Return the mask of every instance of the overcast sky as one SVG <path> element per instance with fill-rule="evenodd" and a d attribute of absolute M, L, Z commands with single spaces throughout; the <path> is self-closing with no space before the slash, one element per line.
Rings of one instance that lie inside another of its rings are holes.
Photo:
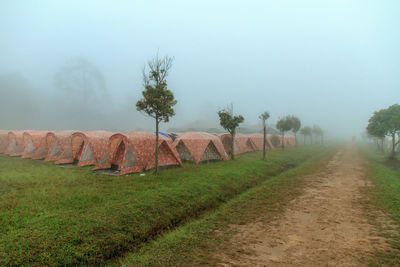
<path fill-rule="evenodd" d="M 127 107 L 124 112 L 130 116 L 139 117 L 127 123 L 146 123 L 151 120 L 135 111 L 135 103 L 140 97 L 142 80 L 141 70 L 147 60 L 157 53 L 174 57 L 174 64 L 169 77 L 169 87 L 175 94 L 177 100 L 176 115 L 167 126 L 182 126 L 199 120 L 207 121 L 212 125 L 218 123 L 216 111 L 233 102 L 234 112 L 242 114 L 249 125 L 257 123 L 259 114 L 266 110 L 271 113 L 270 124 L 274 124 L 278 118 L 290 114 L 298 115 L 304 124 L 318 124 L 332 135 L 344 137 L 358 134 L 364 131 L 368 119 L 374 111 L 400 101 L 400 0 L 354 1 L 348 0 L 320 1 L 293 0 L 273 1 L 218 1 L 214 0 L 186 1 L 149 0 L 145 1 L 93 1 L 77 0 L 53 1 L 0 0 L 0 74 L 19 73 L 26 78 L 35 95 L 53 95 L 59 88 L 54 87 L 54 74 L 72 58 L 77 56 L 85 58 L 98 67 L 103 73 L 112 106 L 105 106 L 104 112 L 112 112 L 120 106 Z M 49 106 L 49 112 L 56 113 L 53 106 Z"/>

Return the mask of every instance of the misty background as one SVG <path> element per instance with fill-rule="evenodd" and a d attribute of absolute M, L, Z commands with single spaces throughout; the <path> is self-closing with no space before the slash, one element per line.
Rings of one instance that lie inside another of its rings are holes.
<path fill-rule="evenodd" d="M 369 118 L 374 111 L 400 102 L 400 1 L 343 1 L 210 1 L 97 1 L 91 0 L 47 1 L 1 0 L 0 8 L 0 129 L 60 129 L 125 131 L 130 130 L 154 130 L 154 120 L 136 111 L 135 103 L 142 97 L 142 69 L 146 62 L 157 54 L 175 57 L 168 84 L 179 103 L 175 106 L 176 116 L 167 124 L 161 124 L 161 129 L 220 129 L 217 111 L 232 103 L 235 114 L 241 114 L 246 118 L 242 128 L 255 129 L 261 126 L 258 115 L 268 110 L 272 117 L 266 122 L 272 127 L 280 117 L 292 114 L 298 116 L 304 125 L 318 124 L 331 137 L 347 138 L 364 132 Z"/>

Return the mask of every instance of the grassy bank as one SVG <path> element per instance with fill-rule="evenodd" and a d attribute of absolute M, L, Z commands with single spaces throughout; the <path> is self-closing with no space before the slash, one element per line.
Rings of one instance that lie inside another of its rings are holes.
<path fill-rule="evenodd" d="M 236 251 L 238 248 L 229 248 L 230 244 L 229 239 L 236 231 L 229 225 L 242 224 L 262 220 L 268 221 L 281 214 L 287 203 L 299 195 L 306 184 L 306 180 L 303 175 L 316 171 L 319 167 L 324 166 L 334 153 L 334 148 L 316 154 L 295 168 L 266 180 L 259 185 L 232 199 L 214 211 L 203 214 L 199 219 L 190 222 L 158 238 L 147 245 L 137 252 L 124 255 L 125 256 L 107 263 L 112 266 L 197 266 L 208 265 L 215 266 L 218 262 L 215 253 L 222 249 Z"/>
<path fill-rule="evenodd" d="M 267 161 L 260 160 L 261 154 L 255 153 L 239 156 L 235 162 L 222 162 L 199 165 L 187 165 L 183 168 L 164 170 L 158 177 L 148 173 L 143 178 L 137 174 L 120 177 L 93 174 L 89 168 L 61 168 L 49 163 L 0 156 L 0 265 L 52 265 L 97 264 L 121 255 L 127 251 L 135 251 L 162 232 L 172 229 L 206 212 L 216 208 L 230 199 L 274 176 L 300 164 L 311 157 L 322 153 L 321 148 L 311 147 L 288 149 L 286 152 L 276 151 L 269 153 Z"/>
<path fill-rule="evenodd" d="M 392 249 L 387 251 L 378 253 L 372 261 L 372 265 L 381 266 L 383 265 L 400 266 L 400 161 L 389 161 L 386 155 L 379 154 L 367 149 L 362 150 L 365 159 L 368 161 L 367 176 L 375 186 L 367 189 L 367 203 L 366 207 L 370 209 L 371 220 L 377 227 L 382 235 L 389 239 Z M 388 224 L 379 220 L 379 214 L 376 214 L 376 210 L 383 212 L 391 218 L 393 223 Z"/>

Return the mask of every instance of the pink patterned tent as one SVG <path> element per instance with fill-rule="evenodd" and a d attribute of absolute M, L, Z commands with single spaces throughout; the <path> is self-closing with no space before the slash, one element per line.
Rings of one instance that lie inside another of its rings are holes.
<path fill-rule="evenodd" d="M 66 147 L 65 151 L 56 162 L 56 164 L 70 164 L 77 163 L 78 168 L 79 167 L 91 165 L 96 165 L 100 161 L 107 155 L 108 148 L 108 144 L 109 138 L 115 133 L 104 131 L 91 131 L 89 132 L 74 132 L 70 140 L 70 148 Z"/>
<path fill-rule="evenodd" d="M 243 134 L 236 133 L 235 138 L 234 137 L 235 142 L 234 147 L 234 153 L 236 154 L 240 154 L 256 150 L 256 146 L 249 137 Z M 224 148 L 227 153 L 231 153 L 231 148 L 232 140 L 231 135 L 227 133 L 223 134 L 220 134 L 219 136 L 223 144 Z"/>
<path fill-rule="evenodd" d="M 31 158 L 34 154 L 35 150 L 44 142 L 46 135 L 49 131 L 25 131 L 23 134 L 23 138 L 24 148 L 22 156 L 22 158 Z"/>
<path fill-rule="evenodd" d="M 290 146 L 294 146 L 296 145 L 296 141 L 294 136 L 292 135 L 285 135 L 284 138 L 285 142 L 285 146 L 289 147 Z"/>
<path fill-rule="evenodd" d="M 93 170 L 104 169 L 109 169 L 114 166 L 118 168 L 120 175 L 137 172 L 145 171 L 154 168 L 155 164 L 154 158 L 155 148 L 155 134 L 148 132 L 128 132 L 121 134 L 115 134 L 109 138 L 108 149 L 109 154 L 108 157 L 104 157 Z M 182 163 L 176 150 L 173 146 L 170 138 L 160 135 L 159 138 L 159 166 L 182 165 Z"/>
<path fill-rule="evenodd" d="M 24 131 L 22 130 L 20 131 L 10 131 L 8 134 L 8 145 L 6 151 L 6 153 L 10 156 L 21 156 L 24 150 L 23 135 Z"/>
<path fill-rule="evenodd" d="M 264 139 L 264 135 L 259 133 L 254 133 L 256 134 L 250 134 L 249 137 L 251 141 L 252 141 L 256 148 L 256 150 L 258 150 L 262 151 L 263 149 Z M 266 149 L 271 149 L 273 148 L 272 145 L 269 140 L 267 136 L 266 137 Z"/>
<path fill-rule="evenodd" d="M 5 153 L 7 149 L 8 143 L 8 131 L 0 130 L 0 153 Z"/>
<path fill-rule="evenodd" d="M 281 139 L 282 141 L 281 135 L 269 134 L 267 134 L 267 138 L 271 144 L 273 149 L 274 147 L 275 149 L 280 148 L 282 144 Z"/>
<path fill-rule="evenodd" d="M 174 146 L 177 150 L 181 160 L 186 161 L 191 161 L 197 164 L 202 161 L 219 160 L 225 160 L 228 158 L 225 151 L 221 141 L 217 136 L 204 132 L 187 132 L 177 136 L 177 137 L 173 143 Z"/>
<path fill-rule="evenodd" d="M 60 155 L 64 152 L 66 146 L 70 146 L 70 141 L 73 131 L 55 131 L 53 132 L 48 132 L 43 140 L 35 151 L 31 159 L 37 159 L 35 160 L 43 159 L 46 161 L 54 161 L 58 159 Z"/>

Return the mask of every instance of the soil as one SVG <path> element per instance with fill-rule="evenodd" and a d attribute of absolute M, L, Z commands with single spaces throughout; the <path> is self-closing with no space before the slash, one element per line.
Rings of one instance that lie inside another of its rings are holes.
<path fill-rule="evenodd" d="M 385 239 L 379 236 L 374 226 L 368 223 L 368 217 L 362 205 L 363 187 L 372 186 L 365 178 L 363 161 L 354 147 L 347 147 L 338 152 L 324 168 L 311 175 L 306 176 L 308 184 L 303 193 L 289 204 L 283 215 L 267 222 L 262 216 L 255 222 L 245 225 L 233 225 L 239 232 L 230 240 L 229 251 L 217 252 L 216 254 L 221 266 L 358 266 L 367 265 L 367 259 L 372 256 L 375 251 L 388 249 L 389 245 Z"/>

